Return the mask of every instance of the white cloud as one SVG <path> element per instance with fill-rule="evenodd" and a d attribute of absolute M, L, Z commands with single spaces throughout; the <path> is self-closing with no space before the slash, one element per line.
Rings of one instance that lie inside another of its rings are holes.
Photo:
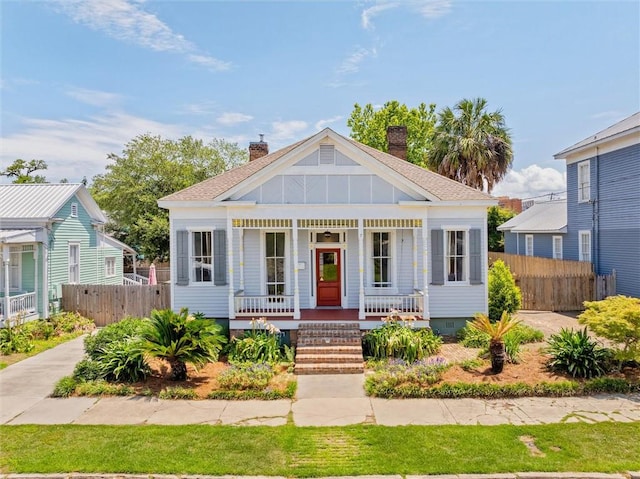
<path fill-rule="evenodd" d="M 203 101 L 196 103 L 183 105 L 180 109 L 179 114 L 188 114 L 199 115 L 212 114 L 218 109 L 216 101 Z"/>
<path fill-rule="evenodd" d="M 182 35 L 174 32 L 169 26 L 153 14 L 143 10 L 141 2 L 132 2 L 125 0 L 56 0 L 59 9 L 77 23 L 85 25 L 97 31 L 103 32 L 109 36 L 118 40 L 138 45 L 155 51 L 185 54 L 187 59 L 192 62 L 217 71 L 228 70 L 232 64 L 199 52 L 197 47 Z"/>
<path fill-rule="evenodd" d="M 536 164 L 526 167 L 519 171 L 511 170 L 502 181 L 495 186 L 492 192 L 492 196 L 506 196 L 524 199 L 537 197 L 551 193 L 566 192 L 566 173 L 560 171 L 553 168 L 542 168 Z"/>
<path fill-rule="evenodd" d="M 336 71 L 337 75 L 342 75 L 355 73 L 359 71 L 361 63 L 368 57 L 377 57 L 377 52 L 376 48 L 368 49 L 361 47 L 356 47 L 355 51 L 346 57 Z"/>
<path fill-rule="evenodd" d="M 361 23 L 363 28 L 370 30 L 374 28 L 372 20 L 375 17 L 386 11 L 393 9 L 397 7 L 404 8 L 417 13 L 427 19 L 435 19 L 443 16 L 449 13 L 452 8 L 452 0 L 415 0 L 393 1 L 388 1 L 380 0 L 374 5 L 363 10 L 361 14 Z"/>
<path fill-rule="evenodd" d="M 118 94 L 95 90 L 79 88 L 73 88 L 64 93 L 69 96 L 83 103 L 94 106 L 110 106 L 120 101 L 122 97 Z"/>
<path fill-rule="evenodd" d="M 178 138 L 192 132 L 181 126 L 162 123 L 124 113 L 110 113 L 85 119 L 66 119 L 56 120 L 29 118 L 23 120 L 24 130 L 2 138 L 2 147 L 0 151 L 1 162 L 9 164 L 17 158 L 45 160 L 49 166 L 45 174 L 49 181 L 58 181 L 63 177 L 73 182 L 81 180 L 84 175 L 90 180 L 95 174 L 104 173 L 108 161 L 106 156 L 110 153 L 120 153 L 127 142 L 139 134 L 148 133 L 156 134 L 166 138 Z"/>
<path fill-rule="evenodd" d="M 332 123 L 334 123 L 344 118 L 344 116 L 340 115 L 339 115 L 326 119 L 322 119 L 316 122 L 314 126 L 317 131 L 319 131 L 326 127 L 328 125 Z"/>
<path fill-rule="evenodd" d="M 613 110 L 609 111 L 606 111 L 600 112 L 590 115 L 590 119 L 620 119 L 624 118 L 624 116 L 621 112 Z"/>
<path fill-rule="evenodd" d="M 272 123 L 272 132 L 269 139 L 276 140 L 286 140 L 294 138 L 301 132 L 307 129 L 308 125 L 305 121 L 297 120 L 292 120 L 290 121 L 277 121 Z"/>
<path fill-rule="evenodd" d="M 253 116 L 241 113 L 235 112 L 226 112 L 216 119 L 218 123 L 229 126 L 252 120 Z"/>

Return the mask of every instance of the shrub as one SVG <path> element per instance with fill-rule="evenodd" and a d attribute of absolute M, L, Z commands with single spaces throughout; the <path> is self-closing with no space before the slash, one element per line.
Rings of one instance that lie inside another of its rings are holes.
<path fill-rule="evenodd" d="M 221 388 L 225 390 L 261 390 L 267 387 L 269 382 L 273 377 L 275 373 L 269 364 L 263 363 L 261 364 L 235 364 L 220 373 L 218 377 L 218 382 Z"/>
<path fill-rule="evenodd" d="M 74 312 L 59 312 L 48 318 L 48 322 L 53 326 L 56 335 L 60 335 L 65 333 L 82 332 L 87 332 L 92 330 L 96 327 L 92 320 L 84 317 L 78 313 Z"/>
<path fill-rule="evenodd" d="M 640 362 L 640 298 L 636 298 L 618 295 L 601 301 L 585 302 L 585 311 L 578 316 L 578 322 L 585 325 L 597 335 L 621 345 L 623 347 L 614 349 L 615 358 L 620 361 L 635 361 Z"/>
<path fill-rule="evenodd" d="M 514 313 L 521 308 L 521 294 L 520 289 L 516 286 L 515 281 L 508 266 L 501 260 L 497 260 L 492 266 L 489 271 L 488 278 L 488 304 L 489 318 L 493 321 L 499 321 L 504 311 L 510 314 Z"/>
<path fill-rule="evenodd" d="M 434 334 L 430 328 L 413 328 L 413 323 L 409 321 L 399 321 L 390 316 L 384 325 L 369 331 L 363 336 L 363 348 L 366 355 L 374 359 L 398 358 L 410 363 L 425 358 L 438 352 L 442 344 L 442 339 Z"/>
<path fill-rule="evenodd" d="M 603 375 L 606 371 L 606 363 L 611 358 L 610 351 L 599 346 L 596 341 L 590 338 L 586 327 L 582 330 L 575 331 L 564 328 L 557 334 L 552 335 L 549 340 L 547 351 L 551 358 L 548 362 L 548 366 L 552 369 L 568 373 L 575 377 L 591 378 Z"/>
<path fill-rule="evenodd" d="M 0 328 L 0 354 L 25 353 L 31 351 L 35 347 L 31 339 L 28 329 L 25 328 L 24 324 L 18 323 L 18 324 Z"/>
<path fill-rule="evenodd" d="M 179 314 L 169 309 L 161 310 L 153 310 L 144 332 L 144 349 L 149 355 L 167 360 L 171 367 L 171 380 L 185 380 L 187 376 L 186 362 L 198 367 L 208 362 L 217 360 L 219 353 L 226 338 L 220 333 L 221 327 L 212 320 L 196 319 L 188 314 L 188 308 L 182 308 Z"/>
<path fill-rule="evenodd" d="M 46 340 L 50 339 L 54 336 L 55 332 L 54 327 L 50 322 L 45 320 L 39 319 L 40 320 L 30 321 L 24 324 L 23 326 L 25 330 L 31 339 L 36 340 Z"/>
<path fill-rule="evenodd" d="M 107 380 L 130 382 L 134 382 L 143 380 L 150 374 L 150 369 L 144 355 L 143 343 L 141 339 L 136 337 L 129 337 L 121 340 L 112 342 L 105 346 L 101 351 L 101 355 L 98 361 L 103 375 Z"/>
<path fill-rule="evenodd" d="M 62 398 L 71 396 L 75 391 L 77 384 L 76 380 L 71 376 L 65 376 L 59 380 L 56 384 L 52 393 L 52 397 L 57 397 Z"/>
<path fill-rule="evenodd" d="M 233 338 L 230 344 L 229 353 L 229 361 L 240 363 L 246 362 L 275 363 L 283 360 L 290 361 L 293 355 L 293 349 L 281 346 L 279 329 L 267 322 L 266 318 L 261 318 L 251 320 L 252 329 L 245 332 L 241 338 Z"/>
<path fill-rule="evenodd" d="M 116 323 L 113 323 L 101 329 L 96 333 L 85 338 L 84 345 L 86 354 L 92 359 L 99 360 L 103 354 L 102 352 L 110 343 L 134 337 L 140 337 L 145 329 L 145 324 L 144 319 L 128 317 Z"/>
<path fill-rule="evenodd" d="M 515 363 L 519 362 L 520 346 L 523 344 L 542 341 L 545 334 L 541 331 L 524 324 L 519 323 L 504 335 L 505 350 L 508 362 Z M 490 340 L 490 336 L 486 333 L 472 327 L 469 321 L 464 328 L 460 329 L 457 334 L 458 341 L 465 347 L 474 348 L 480 348 L 488 352 Z"/>
<path fill-rule="evenodd" d="M 104 379 L 105 375 L 103 371 L 103 368 L 99 362 L 89 358 L 85 358 L 76 364 L 75 369 L 74 367 L 73 377 L 76 381 L 81 382 L 91 381 L 99 379 Z"/>

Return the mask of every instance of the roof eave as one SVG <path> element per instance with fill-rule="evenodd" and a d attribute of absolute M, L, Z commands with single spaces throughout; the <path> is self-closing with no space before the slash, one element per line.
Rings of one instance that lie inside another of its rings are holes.
<path fill-rule="evenodd" d="M 578 147 L 572 146 L 558 153 L 553 155 L 556 160 L 560 159 L 564 160 L 570 155 L 582 152 L 591 148 L 599 146 L 605 143 L 613 141 L 640 132 L 640 125 L 613 135 L 601 138 L 580 146 Z"/>

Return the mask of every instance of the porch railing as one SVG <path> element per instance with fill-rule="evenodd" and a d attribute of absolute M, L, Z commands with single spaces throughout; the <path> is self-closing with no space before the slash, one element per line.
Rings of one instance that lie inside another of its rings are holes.
<path fill-rule="evenodd" d="M 393 310 L 399 311 L 404 314 L 422 314 L 424 308 L 423 293 L 420 291 L 416 291 L 412 294 L 406 295 L 365 295 L 365 315 L 386 315 Z"/>
<path fill-rule="evenodd" d="M 245 295 L 243 290 L 235 292 L 235 310 L 236 316 L 292 316 L 294 312 L 294 297 L 286 295 L 262 295 L 264 296 Z"/>
<path fill-rule="evenodd" d="M 4 297 L 0 298 L 0 317 L 5 319 L 9 318 L 10 319 L 21 314 L 31 314 L 36 312 L 36 292 L 31 292 L 9 297 L 9 310 L 8 315 L 5 315 L 5 302 Z"/>
<path fill-rule="evenodd" d="M 136 284 L 140 285 L 144 284 L 145 285 L 149 283 L 148 278 L 140 275 L 136 273 L 123 273 L 123 284 L 128 285 Z"/>

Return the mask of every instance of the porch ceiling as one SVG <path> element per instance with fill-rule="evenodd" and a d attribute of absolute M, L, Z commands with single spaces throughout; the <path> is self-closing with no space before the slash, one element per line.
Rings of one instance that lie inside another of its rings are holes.
<path fill-rule="evenodd" d="M 37 236 L 37 229 L 4 229 L 0 230 L 0 243 L 14 244 L 23 243 L 32 243 L 37 241 L 36 234 Z"/>

